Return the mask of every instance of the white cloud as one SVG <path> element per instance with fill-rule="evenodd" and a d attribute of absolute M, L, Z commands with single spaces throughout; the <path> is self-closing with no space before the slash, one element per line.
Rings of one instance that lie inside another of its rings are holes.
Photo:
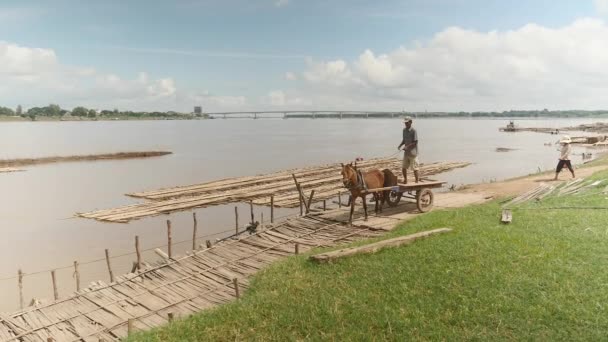
<path fill-rule="evenodd" d="M 275 6 L 280 7 L 282 7 L 288 5 L 290 2 L 290 0 L 276 0 L 275 2 Z"/>
<path fill-rule="evenodd" d="M 608 14 L 608 0 L 594 0 L 594 3 L 597 11 L 602 14 Z"/>
<path fill-rule="evenodd" d="M 594 19 L 580 19 L 567 26 L 559 28 L 549 28 L 533 24 L 526 25 L 516 30 L 481 32 L 455 27 L 447 28 L 425 42 L 418 42 L 411 47 L 401 47 L 389 53 L 379 55 L 367 49 L 354 61 L 337 60 L 324 62 L 309 62 L 302 76 L 309 97 L 314 98 L 317 106 L 370 105 L 377 109 L 446 110 L 507 110 L 513 108 L 608 108 L 608 97 L 604 95 L 608 90 L 608 27 L 604 22 Z"/>
<path fill-rule="evenodd" d="M 284 76 L 285 80 L 292 81 L 297 80 L 297 75 L 293 72 L 286 72 Z"/>
<path fill-rule="evenodd" d="M 168 109 L 175 107 L 177 88 L 172 78 L 151 79 L 146 73 L 139 73 L 135 79 L 125 79 L 111 73 L 100 73 L 95 68 L 66 65 L 61 63 L 54 50 L 45 48 L 36 48 L 26 47 L 11 43 L 0 41 L 0 83 L 4 85 L 0 91 L 0 98 L 18 101 L 28 106 L 43 105 L 50 103 L 59 103 L 63 106 L 68 108 L 76 105 L 112 107 L 117 106 L 125 106 L 129 109 L 161 109 L 152 107 L 159 106 Z"/>

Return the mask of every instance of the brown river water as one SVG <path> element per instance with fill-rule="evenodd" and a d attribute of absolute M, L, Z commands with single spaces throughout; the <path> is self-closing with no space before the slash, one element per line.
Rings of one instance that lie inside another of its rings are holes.
<path fill-rule="evenodd" d="M 26 306 L 33 297 L 48 299 L 53 297 L 50 269 L 56 269 L 60 297 L 75 291 L 72 263 L 79 260 L 83 287 L 96 280 L 109 281 L 104 255 L 105 248 L 114 256 L 134 252 L 134 236 L 139 235 L 143 250 L 166 243 L 166 219 L 173 221 L 173 242 L 186 241 L 192 237 L 192 211 L 144 219 L 125 224 L 102 223 L 74 217 L 74 213 L 109 208 L 139 202 L 124 193 L 190 184 L 229 177 L 259 174 L 290 168 L 351 161 L 358 157 L 369 158 L 393 155 L 401 138 L 402 122 L 397 119 L 357 119 L 353 120 L 311 119 L 242 119 L 227 120 L 217 119 L 201 121 L 146 121 L 0 123 L 0 159 L 157 150 L 173 151 L 172 155 L 148 159 L 63 163 L 25 167 L 26 172 L 0 173 L 0 221 L 2 245 L 0 249 L 0 311 L 14 311 L 19 305 L 17 271 L 20 267 L 25 274 L 23 290 Z M 553 168 L 557 161 L 556 147 L 543 145 L 559 138 L 554 135 L 527 132 L 506 134 L 497 130 L 509 120 L 467 119 L 420 119 L 413 123 L 418 132 L 420 161 L 469 161 L 475 165 L 436 176 L 452 185 L 493 181 Z M 234 204 L 194 210 L 199 220 L 198 235 L 218 234 L 201 240 L 221 237 L 234 230 Z M 518 125 L 528 127 L 559 127 L 598 121 L 591 119 L 552 119 L 548 120 L 517 120 Z M 134 255 L 111 259 L 114 275 L 130 271 Z M 189 242 L 174 245 L 174 253 L 182 253 L 192 246 Z M 255 207 L 256 216 L 270 217 L 268 209 Z M 147 262 L 155 259 L 154 252 L 148 251 L 142 255 Z M 248 205 L 238 204 L 242 217 L 247 217 Z M 511 152 L 495 153 L 497 147 L 514 148 Z M 291 214 L 294 210 L 279 210 L 277 216 Z M 581 162 L 580 155 L 573 158 L 575 164 Z M 579 154 L 584 150 L 575 148 L 574 152 Z"/>

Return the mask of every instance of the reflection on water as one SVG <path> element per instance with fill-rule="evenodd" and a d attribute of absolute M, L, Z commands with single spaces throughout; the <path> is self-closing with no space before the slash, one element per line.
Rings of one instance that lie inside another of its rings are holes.
<path fill-rule="evenodd" d="M 18 267 L 27 273 L 64 266 L 58 273 L 59 295 L 66 295 L 75 289 L 71 266 L 76 259 L 80 262 L 83 286 L 94 280 L 109 280 L 103 250 L 108 248 L 113 256 L 134 252 L 134 236 L 139 235 L 142 248 L 147 249 L 166 244 L 166 219 L 173 220 L 173 241 L 186 241 L 192 237 L 192 213 L 188 212 L 144 219 L 126 224 L 111 224 L 73 218 L 74 213 L 135 203 L 140 200 L 125 197 L 125 193 L 194 183 L 228 177 L 257 174 L 296 167 L 392 155 L 400 142 L 402 123 L 398 119 L 358 120 L 223 120 L 189 121 L 21 123 L 0 124 L 0 158 L 17 158 L 146 150 L 167 150 L 175 153 L 166 157 L 147 159 L 56 164 L 28 167 L 26 172 L 0 174 L 0 221 L 4 243 L 0 253 L 0 278 L 16 276 Z M 498 128 L 505 125 L 509 120 L 479 120 L 430 119 L 414 121 L 418 131 L 421 162 L 444 161 L 470 161 L 475 165 L 439 176 L 452 184 L 497 180 L 555 167 L 558 155 L 555 145 L 544 146 L 557 140 L 555 135 L 532 133 L 499 133 Z M 199 236 L 234 230 L 234 204 L 197 210 Z M 27 303 L 32 298 L 52 298 L 51 273 L 45 272 L 24 278 L 24 294 Z M 0 280 L 0 310 L 14 310 L 18 305 L 17 279 Z M 518 121 L 522 127 L 559 127 L 596 121 L 588 119 Z M 111 260 L 115 275 L 129 271 L 134 255 Z M 191 241 L 174 246 L 175 254 L 191 248 Z M 248 216 L 249 206 L 239 204 L 241 222 Z M 255 207 L 257 218 L 263 209 L 265 218 L 270 218 L 268 209 Z M 575 149 L 574 163 L 580 163 L 582 149 Z M 503 153 L 494 152 L 498 146 L 516 150 Z M 143 254 L 146 261 L 155 258 L 152 251 Z M 292 211 L 279 210 L 276 215 L 284 215 Z M 83 262 L 97 259 L 101 261 L 88 264 Z"/>

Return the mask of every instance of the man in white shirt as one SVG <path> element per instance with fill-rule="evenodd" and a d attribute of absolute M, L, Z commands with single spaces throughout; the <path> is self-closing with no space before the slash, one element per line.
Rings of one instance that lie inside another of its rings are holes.
<path fill-rule="evenodd" d="M 569 158 L 569 154 L 571 153 L 571 147 L 570 145 L 571 141 L 570 137 L 566 135 L 560 141 L 561 146 L 559 161 L 557 165 L 556 172 L 554 180 L 557 180 L 559 174 L 565 165 L 569 169 L 571 173 L 573 178 L 575 178 L 575 174 Z"/>

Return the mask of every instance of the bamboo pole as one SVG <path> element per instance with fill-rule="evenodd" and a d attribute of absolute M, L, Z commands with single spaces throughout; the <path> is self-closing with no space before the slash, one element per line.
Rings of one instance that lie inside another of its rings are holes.
<path fill-rule="evenodd" d="M 78 262 L 76 261 L 74 261 L 74 275 L 76 283 L 76 291 L 80 291 L 80 276 L 78 268 Z"/>
<path fill-rule="evenodd" d="M 308 214 L 310 211 L 310 207 L 312 203 L 313 198 L 315 191 L 314 189 L 313 189 L 310 194 L 309 200 L 308 201 L 306 205 L 306 213 Z"/>
<path fill-rule="evenodd" d="M 233 283 L 235 291 L 235 295 L 238 300 L 240 297 L 239 287 L 238 280 L 239 279 L 235 278 L 233 279 Z"/>
<path fill-rule="evenodd" d="M 299 255 L 299 248 L 300 244 L 297 242 L 296 241 L 295 248 L 295 254 L 298 255 Z"/>
<path fill-rule="evenodd" d="M 323 211 L 326 211 L 326 200 L 323 200 Z"/>
<path fill-rule="evenodd" d="M 238 234 L 239 232 L 239 221 L 238 208 L 236 205 L 234 209 L 235 213 L 235 233 Z"/>
<path fill-rule="evenodd" d="M 137 269 L 140 270 L 141 270 L 141 254 L 139 240 L 139 236 L 135 236 L 135 245 L 137 260 Z"/>
<path fill-rule="evenodd" d="M 111 266 L 109 254 L 109 250 L 107 249 L 105 249 L 105 253 L 107 265 L 110 277 L 110 281 L 111 283 L 114 282 L 114 278 Z"/>
<path fill-rule="evenodd" d="M 196 245 L 197 227 L 197 219 L 196 214 L 197 213 L 193 212 L 193 234 L 192 245 L 192 249 L 193 251 L 196 250 Z"/>
<path fill-rule="evenodd" d="M 57 287 L 56 280 L 55 270 L 52 270 L 51 273 L 52 282 L 54 298 L 56 300 L 60 299 L 59 298 L 58 291 Z"/>
<path fill-rule="evenodd" d="M 270 220 L 271 224 L 274 223 L 274 195 L 271 195 L 271 201 L 270 199 L 271 206 L 270 211 L 271 209 L 271 216 Z"/>
<path fill-rule="evenodd" d="M 169 220 L 167 220 L 167 232 L 168 250 L 168 254 L 169 258 L 172 258 L 172 244 L 171 225 L 171 221 Z"/>
<path fill-rule="evenodd" d="M 251 224 L 254 224 L 255 220 L 254 217 L 253 202 L 254 201 L 250 200 L 250 210 L 251 220 Z"/>
<path fill-rule="evenodd" d="M 339 190 L 338 195 L 338 203 L 340 209 L 342 206 L 341 197 L 341 193 Z"/>
<path fill-rule="evenodd" d="M 20 308 L 22 309 L 24 308 L 23 289 L 23 273 L 21 269 L 19 269 L 18 272 L 18 284 L 19 288 L 20 304 Z"/>

